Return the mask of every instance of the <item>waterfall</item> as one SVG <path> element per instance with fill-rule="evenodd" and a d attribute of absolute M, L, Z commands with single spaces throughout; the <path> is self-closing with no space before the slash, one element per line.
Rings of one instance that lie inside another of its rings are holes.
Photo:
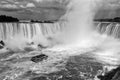
<path fill-rule="evenodd" d="M 116 38 L 118 38 L 120 26 L 120 24 L 116 24 L 116 27 L 115 27 L 112 35 Z"/>
<path fill-rule="evenodd" d="M 0 23 L 0 40 L 7 40 L 13 38 L 18 35 L 20 35 L 25 38 L 31 40 L 36 36 L 41 37 L 48 37 L 58 33 L 59 32 L 63 31 L 63 30 L 65 27 L 65 23 L 61 23 L 57 22 L 59 23 Z M 112 36 L 116 38 L 119 38 L 120 37 L 119 34 L 120 30 L 119 32 L 120 28 L 120 23 L 116 23 L 102 22 L 95 22 L 96 26 L 96 30 L 100 33 L 102 34 L 106 34 Z"/>
<path fill-rule="evenodd" d="M 97 31 L 100 32 L 101 28 L 101 23 L 97 23 L 99 24 L 95 25 Z"/>
<path fill-rule="evenodd" d="M 96 25 L 97 23 L 96 28 L 96 29 L 99 33 L 104 34 L 106 34 L 110 36 L 112 36 L 116 38 L 120 38 L 119 34 L 120 35 L 119 31 L 120 29 L 120 23 L 110 22 L 97 22 Z"/>
<path fill-rule="evenodd" d="M 35 36 L 40 35 L 39 37 L 44 36 L 48 36 L 53 35 L 60 31 L 62 31 L 62 30 L 64 26 L 62 28 L 62 24 L 58 23 L 0 23 L 0 40 L 6 40 L 10 38 L 14 38 L 15 36 L 20 35 L 24 37 L 24 38 L 31 39 Z"/>
<path fill-rule="evenodd" d="M 104 33 L 108 35 L 112 34 L 111 33 L 112 27 L 113 27 L 113 23 L 109 24 L 106 28 L 106 31 Z"/>
<path fill-rule="evenodd" d="M 63 31 L 64 27 L 65 27 L 65 23 L 61 22 L 62 23 L 58 22 L 56 23 L 0 23 L 0 40 L 4 41 L 6 45 L 8 48 L 12 48 L 14 49 L 19 48 L 21 49 L 26 46 L 27 42 L 29 45 L 29 43 L 34 42 L 35 45 L 40 44 L 46 46 L 48 46 L 52 43 L 47 39 L 50 37 L 52 37 L 58 34 Z"/>

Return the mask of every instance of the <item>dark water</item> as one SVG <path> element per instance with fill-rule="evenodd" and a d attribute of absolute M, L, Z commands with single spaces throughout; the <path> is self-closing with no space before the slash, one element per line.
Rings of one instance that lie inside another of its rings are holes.
<path fill-rule="evenodd" d="M 2 53 L 5 55 L 1 55 L 0 68 L 0 80 L 93 80 L 97 74 L 99 70 L 103 70 L 103 65 L 98 62 L 97 62 L 91 57 L 88 54 L 84 55 L 76 56 L 72 56 L 68 58 L 67 59 L 63 58 L 59 60 L 54 60 L 56 61 L 50 64 L 51 65 L 46 65 L 47 63 L 43 62 L 49 60 L 49 55 L 45 54 L 42 51 L 42 55 L 40 51 L 36 51 L 38 52 L 31 52 L 33 53 L 27 52 L 21 52 L 17 53 L 11 52 Z M 32 69 L 34 65 L 38 66 L 42 66 L 38 64 L 42 63 L 42 65 L 45 65 L 42 67 L 37 67 L 42 69 L 44 69 L 39 71 L 41 72 L 37 72 L 36 70 Z M 36 62 L 34 59 L 33 61 L 33 57 L 35 59 L 37 56 Z M 51 70 L 49 69 L 53 69 L 53 71 Z M 43 67 L 46 67 L 46 69 L 44 68 Z M 47 69 L 48 71 L 48 72 L 46 71 Z M 60 58 L 62 57 L 57 57 Z M 62 64 L 65 63 L 64 65 Z M 55 53 L 54 51 L 53 53 Z M 54 56 L 53 54 L 52 56 Z M 56 70 L 57 69 L 59 70 Z"/>

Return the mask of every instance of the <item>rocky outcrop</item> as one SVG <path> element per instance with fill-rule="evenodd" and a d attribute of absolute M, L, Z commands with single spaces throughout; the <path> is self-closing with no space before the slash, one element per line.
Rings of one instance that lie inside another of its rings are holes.
<path fill-rule="evenodd" d="M 5 44 L 1 39 L 0 44 L 0 49 L 3 49 L 5 45 Z"/>
<path fill-rule="evenodd" d="M 114 69 L 111 71 L 106 73 L 104 76 L 100 75 L 97 77 L 101 80 L 120 80 L 120 67 L 119 67 L 115 69 Z"/>
<path fill-rule="evenodd" d="M 37 63 L 42 61 L 48 58 L 48 56 L 44 54 L 39 54 L 41 55 L 33 56 L 31 59 L 31 61 Z"/>

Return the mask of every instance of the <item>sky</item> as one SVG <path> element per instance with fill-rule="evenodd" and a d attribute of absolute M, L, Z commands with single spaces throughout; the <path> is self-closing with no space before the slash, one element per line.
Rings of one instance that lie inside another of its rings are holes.
<path fill-rule="evenodd" d="M 61 14 L 62 16 L 65 12 L 65 3 L 61 2 L 62 0 L 57 1 L 55 0 L 50 1 L 52 0 L 0 0 L 0 15 L 5 15 L 15 17 L 21 20 L 32 20 L 30 19 L 37 20 L 55 20 L 61 17 Z"/>
<path fill-rule="evenodd" d="M 101 6 L 100 9 L 99 8 L 95 18 L 97 19 L 101 19 L 110 18 L 120 17 L 120 0 L 102 0 L 104 1 L 100 4 L 99 5 Z"/>
<path fill-rule="evenodd" d="M 58 19 L 64 14 L 65 14 L 66 9 L 65 8 L 67 3 L 65 1 L 67 0 L 51 0 L 53 1 L 49 0 L 0 0 L 0 15 L 4 15 L 11 16 L 17 18 L 21 20 L 32 20 L 30 19 L 37 20 L 54 20 Z M 96 15 L 95 18 L 113 18 L 117 16 L 120 16 L 120 0 L 103 0 L 103 2 L 98 4 L 101 6 L 99 10 L 98 10 Z"/>

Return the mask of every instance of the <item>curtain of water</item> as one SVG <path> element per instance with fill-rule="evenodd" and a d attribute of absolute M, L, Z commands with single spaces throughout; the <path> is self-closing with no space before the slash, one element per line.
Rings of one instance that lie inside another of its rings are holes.
<path fill-rule="evenodd" d="M 18 35 L 18 36 L 20 35 L 25 38 L 30 40 L 31 39 L 35 37 L 35 36 L 42 37 L 40 38 L 44 37 L 48 37 L 58 33 L 59 32 L 63 31 L 65 27 L 65 23 L 0 23 L 0 40 L 5 40 L 13 38 Z M 119 38 L 120 37 L 119 32 L 120 34 L 120 23 L 116 23 L 102 22 L 98 22 L 94 23 L 96 24 L 96 30 L 102 34 L 106 34 L 112 36 L 116 38 Z"/>
<path fill-rule="evenodd" d="M 59 23 L 52 23 L 54 24 L 50 23 L 0 23 L 0 39 L 2 40 L 6 40 L 10 38 L 14 38 L 15 36 L 20 35 L 25 38 L 30 39 L 31 39 L 35 36 L 40 35 L 37 37 L 45 36 L 49 36 L 55 34 L 60 31 L 63 31 L 61 30 L 65 27 L 61 24 Z"/>
<path fill-rule="evenodd" d="M 97 22 L 97 28 L 96 26 L 97 31 L 101 33 L 102 34 L 106 34 L 110 36 L 112 36 L 116 38 L 120 38 L 120 23 L 116 23 L 104 22 Z"/>
<path fill-rule="evenodd" d="M 47 37 L 55 34 L 62 31 L 64 29 L 65 25 L 66 24 L 60 23 L 0 23 L 0 38 L 1 40 L 5 40 L 10 38 L 14 38 L 16 35 L 20 35 L 28 39 L 31 39 L 35 36 L 39 35 L 39 37 L 44 36 L 46 37 L 47 35 Z M 103 23 L 101 22 L 97 22 L 94 24 L 98 24 L 96 26 L 96 30 L 102 34 L 106 34 L 114 37 L 119 38 L 120 34 L 119 36 L 120 30 L 120 23 L 115 23 L 103 22 Z"/>

